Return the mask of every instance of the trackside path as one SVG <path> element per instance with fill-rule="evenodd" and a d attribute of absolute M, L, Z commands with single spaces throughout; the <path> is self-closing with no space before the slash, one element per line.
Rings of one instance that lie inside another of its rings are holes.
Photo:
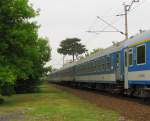
<path fill-rule="evenodd" d="M 75 95 L 76 96 L 80 97 L 81 99 L 88 100 L 90 103 L 95 104 L 99 107 L 104 108 L 110 109 L 116 111 L 122 115 L 122 116 L 126 118 L 126 120 L 133 121 L 150 121 L 150 105 L 142 103 L 143 102 L 138 99 L 135 99 L 123 97 L 115 96 L 104 93 L 98 92 L 93 92 L 84 90 L 69 88 L 71 87 L 66 87 L 55 85 L 58 88 L 71 93 Z"/>

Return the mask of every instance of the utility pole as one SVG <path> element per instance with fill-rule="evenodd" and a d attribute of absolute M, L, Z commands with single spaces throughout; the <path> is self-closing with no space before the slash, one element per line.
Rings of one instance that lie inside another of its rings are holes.
<path fill-rule="evenodd" d="M 124 6 L 124 14 L 116 15 L 119 16 L 125 16 L 125 39 L 128 39 L 128 12 L 131 10 L 131 6 L 132 7 L 134 3 L 139 2 L 141 1 L 139 0 L 132 0 L 131 4 L 129 5 L 123 4 Z"/>
<path fill-rule="evenodd" d="M 128 5 L 124 5 L 125 17 L 125 37 L 126 41 L 128 38 L 128 10 L 127 12 Z"/>

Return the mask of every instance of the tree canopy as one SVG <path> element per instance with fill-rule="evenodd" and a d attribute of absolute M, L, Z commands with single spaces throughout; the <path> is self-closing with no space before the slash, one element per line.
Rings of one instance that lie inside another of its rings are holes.
<path fill-rule="evenodd" d="M 60 44 L 60 48 L 57 49 L 58 53 L 65 55 L 70 55 L 73 57 L 73 61 L 75 60 L 75 56 L 77 59 L 78 55 L 85 53 L 87 50 L 85 47 L 86 46 L 80 43 L 82 41 L 80 39 L 76 38 L 70 38 L 63 40 Z"/>
<path fill-rule="evenodd" d="M 98 49 L 94 49 L 90 52 L 86 52 L 84 56 L 83 55 L 79 57 L 80 59 L 81 60 L 92 55 L 102 51 L 105 49 L 101 48 L 96 48 Z"/>
<path fill-rule="evenodd" d="M 7 95 L 11 94 L 12 92 L 12 88 L 17 84 L 17 80 L 21 81 L 22 80 L 27 80 L 30 78 L 34 79 L 38 79 L 43 75 L 44 71 L 44 65 L 50 58 L 50 48 L 49 48 L 47 39 L 38 37 L 38 30 L 39 26 L 35 22 L 31 22 L 31 20 L 30 19 L 35 17 L 38 15 L 38 11 L 35 11 L 29 3 L 28 0 L 1 0 L 0 3 L 0 81 L 1 93 Z M 11 89 L 9 88 L 12 87 Z"/>
<path fill-rule="evenodd" d="M 100 52 L 104 50 L 103 48 L 96 48 L 98 49 L 93 49 L 90 53 L 89 55 L 96 54 L 94 53 Z"/>

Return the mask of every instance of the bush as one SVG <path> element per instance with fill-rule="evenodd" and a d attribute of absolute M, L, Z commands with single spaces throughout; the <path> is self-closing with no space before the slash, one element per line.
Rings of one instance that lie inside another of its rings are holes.
<path fill-rule="evenodd" d="M 14 89 L 14 85 L 10 84 L 9 82 L 5 82 L 1 87 L 1 94 L 4 96 L 10 96 L 15 93 Z"/>
<path fill-rule="evenodd" d="M 30 93 L 39 92 L 39 85 L 43 82 L 38 79 L 28 78 L 30 79 L 24 80 L 17 80 L 16 83 L 15 89 L 16 93 Z"/>
<path fill-rule="evenodd" d="M 0 98 L 0 104 L 4 103 L 4 99 L 2 98 Z"/>

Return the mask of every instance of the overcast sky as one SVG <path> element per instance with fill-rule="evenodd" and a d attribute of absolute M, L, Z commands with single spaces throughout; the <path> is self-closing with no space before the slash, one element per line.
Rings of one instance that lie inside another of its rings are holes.
<path fill-rule="evenodd" d="M 57 48 L 58 48 L 61 41 L 67 38 L 70 38 L 77 37 L 81 39 L 83 44 L 85 44 L 88 50 L 90 50 L 90 51 L 95 48 L 105 48 L 111 45 L 113 40 L 114 41 L 120 41 L 124 39 L 124 36 L 118 33 L 106 33 L 94 34 L 88 33 L 85 31 L 92 30 L 101 30 L 104 28 L 108 28 L 105 30 L 113 30 L 101 21 L 96 18 L 96 16 L 100 16 L 101 17 L 118 28 L 119 30 L 124 31 L 124 18 L 122 17 L 118 17 L 115 15 L 124 13 L 123 12 L 123 2 L 124 2 L 129 5 L 132 0 L 30 0 L 30 1 L 35 9 L 40 8 L 41 12 L 40 11 L 40 16 L 37 17 L 36 20 L 41 26 L 40 30 L 39 31 L 40 36 L 47 37 L 49 38 L 49 42 L 51 46 L 52 50 L 52 60 L 50 64 L 57 68 L 62 66 L 62 55 L 58 54 L 57 52 Z M 130 12 L 129 13 L 128 19 L 129 23 L 129 36 L 133 35 L 137 33 L 139 29 L 146 29 L 146 30 L 150 29 L 150 13 L 149 15 L 150 7 L 150 0 L 140 0 L 140 2 L 134 4 Z"/>

